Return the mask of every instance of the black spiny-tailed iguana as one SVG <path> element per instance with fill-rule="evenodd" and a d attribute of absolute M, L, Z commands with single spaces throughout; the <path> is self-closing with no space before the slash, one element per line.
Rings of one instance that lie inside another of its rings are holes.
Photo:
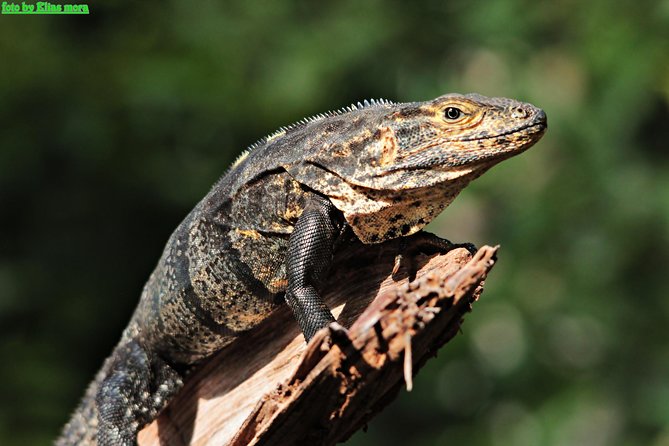
<path fill-rule="evenodd" d="M 107 446 L 134 445 L 140 428 L 155 418 L 181 386 L 185 372 L 266 318 L 270 312 L 285 300 L 293 311 L 306 340 L 335 319 L 319 295 L 319 285 L 327 273 L 335 248 L 341 246 L 345 231 L 368 245 L 415 234 L 437 216 L 470 181 L 501 161 L 527 149 L 540 139 L 547 126 L 545 113 L 534 106 L 509 99 L 450 94 L 425 102 L 400 104 L 382 100 L 368 102 L 300 121 L 259 141 L 243 154 L 171 235 L 158 264 L 144 288 L 137 308 L 119 343 L 89 387 L 81 403 L 56 445 L 78 444 Z"/>

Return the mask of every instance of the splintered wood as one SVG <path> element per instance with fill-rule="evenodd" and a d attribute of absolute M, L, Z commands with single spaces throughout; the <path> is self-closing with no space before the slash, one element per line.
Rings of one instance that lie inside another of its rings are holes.
<path fill-rule="evenodd" d="M 417 271 L 416 278 L 409 283 L 406 265 L 389 278 L 400 245 L 387 243 L 377 247 L 358 246 L 335 258 L 332 277 L 325 287 L 324 295 L 338 322 L 317 334 L 307 347 L 288 309 L 282 308 L 260 326 L 217 355 L 189 377 L 183 390 L 158 419 L 140 433 L 139 442 L 141 446 L 230 445 L 330 445 L 347 439 L 392 400 L 402 386 L 411 389 L 413 375 L 445 343 L 457 333 L 464 315 L 482 292 L 483 281 L 494 264 L 497 248 L 484 246 L 472 257 L 465 249 L 459 248 L 442 255 L 427 256 L 417 255 L 411 262 Z"/>

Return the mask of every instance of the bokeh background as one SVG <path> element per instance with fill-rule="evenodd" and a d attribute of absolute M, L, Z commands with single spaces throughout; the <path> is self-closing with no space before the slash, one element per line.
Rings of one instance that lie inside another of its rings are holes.
<path fill-rule="evenodd" d="M 425 100 L 453 91 L 515 97 L 543 107 L 550 120 L 545 138 L 528 152 L 497 167 L 469 187 L 430 229 L 452 240 L 502 245 L 499 261 L 488 280 L 486 291 L 464 323 L 463 332 L 421 371 L 410 394 L 405 392 L 385 411 L 349 441 L 348 445 L 669 445 L 669 1 L 578 1 L 480 0 L 414 1 L 347 0 L 320 4 L 307 1 L 164 2 L 90 1 L 90 16 L 0 16 L 0 445 L 42 445 L 53 440 L 92 376 L 118 338 L 171 231 L 246 146 L 279 126 L 362 99 L 381 97 L 401 101 Z"/>

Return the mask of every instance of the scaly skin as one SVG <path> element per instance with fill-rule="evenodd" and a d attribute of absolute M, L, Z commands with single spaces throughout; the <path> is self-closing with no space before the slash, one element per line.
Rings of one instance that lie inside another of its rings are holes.
<path fill-rule="evenodd" d="M 320 284 L 327 274 L 335 249 L 341 249 L 351 232 L 364 243 L 377 243 L 417 233 L 444 209 L 466 185 L 494 165 L 531 147 L 547 129 L 545 113 L 532 105 L 501 98 L 472 95 L 446 95 L 427 102 L 398 104 L 378 100 L 321 115 L 282 129 L 252 146 L 230 169 L 178 227 L 168 241 L 160 261 L 145 286 L 138 306 L 120 341 L 88 389 L 77 410 L 57 441 L 56 445 L 134 445 L 140 428 L 153 420 L 182 385 L 184 375 L 195 364 L 217 352 L 263 320 L 285 300 L 290 305 L 307 340 L 334 319 L 319 295 Z"/>

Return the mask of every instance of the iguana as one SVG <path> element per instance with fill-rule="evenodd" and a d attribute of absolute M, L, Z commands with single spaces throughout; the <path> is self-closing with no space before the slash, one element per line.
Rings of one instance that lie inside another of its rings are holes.
<path fill-rule="evenodd" d="M 540 139 L 547 127 L 546 113 L 532 105 L 505 98 L 489 98 L 474 94 L 448 94 L 427 102 L 395 103 L 384 100 L 365 101 L 338 111 L 317 115 L 281 129 L 251 146 L 186 217 L 170 237 L 161 258 L 145 286 L 138 305 L 119 342 L 94 379 L 56 445 L 135 445 L 138 431 L 157 416 L 182 385 L 184 376 L 195 364 L 217 352 L 263 320 L 284 301 L 290 306 L 306 340 L 335 320 L 319 294 L 319 286 L 327 274 L 334 252 L 354 236 L 367 245 L 426 233 L 418 232 L 443 210 L 467 184 L 494 165 L 529 148 Z M 434 244 L 448 249 L 450 243 L 432 235 Z"/>

